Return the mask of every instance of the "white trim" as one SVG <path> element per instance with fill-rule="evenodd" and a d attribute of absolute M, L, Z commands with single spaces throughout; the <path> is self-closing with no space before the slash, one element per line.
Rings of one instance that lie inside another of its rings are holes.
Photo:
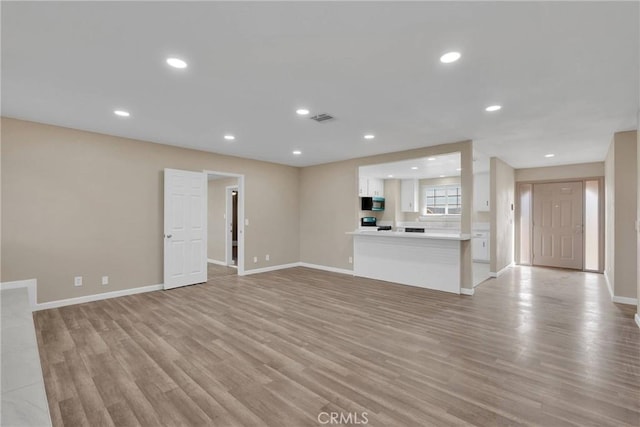
<path fill-rule="evenodd" d="M 612 302 L 615 303 L 625 304 L 632 305 L 638 305 L 638 300 L 635 298 L 623 297 L 614 295 L 612 298 Z"/>
<path fill-rule="evenodd" d="M 634 317 L 636 323 L 639 328 L 640 328 L 640 314 L 636 313 Z"/>
<path fill-rule="evenodd" d="M 354 272 L 351 270 L 321 265 L 313 264 L 303 262 L 299 262 L 297 266 L 303 267 L 320 270 L 343 274 L 354 276 Z"/>
<path fill-rule="evenodd" d="M 270 266 L 267 267 L 248 270 L 246 270 L 241 274 L 240 272 L 237 274 L 243 276 L 256 274 L 285 269 L 297 267 L 299 266 L 299 263 L 289 263 L 291 264 L 286 264 Z"/>
<path fill-rule="evenodd" d="M 475 289 L 461 288 L 460 289 L 460 294 L 463 295 L 473 296 L 475 292 Z"/>
<path fill-rule="evenodd" d="M 29 303 L 33 312 L 37 304 L 37 279 L 28 279 L 24 280 L 7 282 L 0 283 L 0 289 L 5 290 L 23 288 L 27 288 Z"/>
<path fill-rule="evenodd" d="M 71 305 L 97 301 L 124 296 L 161 290 L 165 287 L 162 283 L 157 285 L 152 285 L 103 293 L 96 294 L 72 298 L 59 300 L 37 304 L 32 311 L 36 311 L 61 307 Z"/>
<path fill-rule="evenodd" d="M 603 276 L 604 274 L 605 281 L 611 298 L 613 301 L 614 296 L 613 289 L 610 281 L 608 277 L 608 273 L 607 270 L 605 270 Z"/>
<path fill-rule="evenodd" d="M 216 260 L 212 259 L 207 259 L 208 263 L 210 263 L 218 265 L 227 266 L 227 264 L 223 261 Z"/>
<path fill-rule="evenodd" d="M 500 277 L 503 274 L 510 268 L 514 266 L 514 263 L 512 262 L 497 272 L 489 272 L 489 277 L 496 278 Z"/>

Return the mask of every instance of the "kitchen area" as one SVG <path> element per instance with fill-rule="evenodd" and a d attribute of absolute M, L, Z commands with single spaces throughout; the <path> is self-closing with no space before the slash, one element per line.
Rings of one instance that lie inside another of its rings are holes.
<path fill-rule="evenodd" d="M 359 167 L 358 188 L 359 212 L 356 230 L 346 233 L 353 236 L 354 275 L 454 293 L 469 293 L 462 285 L 464 252 L 471 250 L 472 262 L 471 279 L 474 287 L 489 278 L 490 235 L 489 218 L 489 161 L 479 154 L 474 152 L 472 225 L 471 233 L 461 233 L 461 220 L 463 206 L 460 153 L 456 152 L 415 159 Z"/>

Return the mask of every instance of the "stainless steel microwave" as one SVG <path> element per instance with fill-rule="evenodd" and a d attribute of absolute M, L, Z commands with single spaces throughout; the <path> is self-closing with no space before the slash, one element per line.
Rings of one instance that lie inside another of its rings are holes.
<path fill-rule="evenodd" d="M 366 211 L 384 211 L 385 207 L 385 199 L 382 197 L 361 197 L 361 210 Z"/>

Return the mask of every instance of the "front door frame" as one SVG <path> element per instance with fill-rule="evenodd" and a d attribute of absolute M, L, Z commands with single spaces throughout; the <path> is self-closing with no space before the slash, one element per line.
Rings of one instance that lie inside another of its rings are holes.
<path fill-rule="evenodd" d="M 586 209 L 584 209 L 585 203 L 585 196 L 584 189 L 587 181 L 598 181 L 599 185 L 598 190 L 599 201 L 598 211 L 599 235 L 598 241 L 599 245 L 598 251 L 599 253 L 599 270 L 587 270 L 584 268 L 586 239 L 583 238 L 583 262 L 582 271 L 604 273 L 605 261 L 605 198 L 604 177 L 600 176 L 595 177 L 573 178 L 548 180 L 526 181 L 520 181 L 516 182 L 516 192 L 517 194 L 515 206 L 516 210 L 515 215 L 516 226 L 515 241 L 515 254 L 516 264 L 523 265 L 533 265 L 532 259 L 533 253 L 533 230 L 529 229 L 530 239 L 530 243 L 529 252 L 530 256 L 528 260 L 522 260 L 520 255 L 521 226 L 522 208 L 520 202 L 520 195 L 524 186 L 530 186 L 532 191 L 533 184 L 583 182 L 583 225 L 585 222 Z M 529 218 L 533 218 L 533 194 L 529 206 Z"/>

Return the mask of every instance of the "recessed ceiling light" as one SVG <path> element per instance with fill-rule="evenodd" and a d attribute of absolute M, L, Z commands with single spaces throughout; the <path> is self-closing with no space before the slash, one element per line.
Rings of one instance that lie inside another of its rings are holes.
<path fill-rule="evenodd" d="M 121 117 L 129 117 L 130 115 L 131 114 L 127 111 L 121 110 L 114 110 L 114 114 Z"/>
<path fill-rule="evenodd" d="M 463 169 L 461 168 L 457 168 L 456 171 L 460 171 Z"/>
<path fill-rule="evenodd" d="M 178 58 L 172 57 L 166 59 L 167 64 L 175 68 L 182 69 L 186 68 L 187 67 L 187 63 L 183 60 Z"/>
<path fill-rule="evenodd" d="M 438 177 L 442 178 L 446 177 L 446 175 L 441 175 Z"/>
<path fill-rule="evenodd" d="M 393 176 L 394 175 L 390 174 L 389 173 L 388 178 L 393 178 Z"/>
<path fill-rule="evenodd" d="M 304 108 L 301 108 L 296 110 L 296 114 L 301 115 L 308 115 L 310 111 L 309 110 Z"/>
<path fill-rule="evenodd" d="M 426 160 L 433 161 L 437 159 L 434 157 L 430 157 Z"/>
<path fill-rule="evenodd" d="M 485 111 L 490 112 L 494 112 L 499 110 L 503 107 L 499 105 L 492 105 L 485 108 Z"/>
<path fill-rule="evenodd" d="M 440 57 L 440 61 L 443 63 L 451 63 L 456 61 L 460 59 L 461 55 L 459 52 L 451 51 L 453 52 L 448 52 L 444 54 Z"/>
<path fill-rule="evenodd" d="M 413 170 L 418 170 L 418 167 L 416 166 L 410 168 Z"/>
<path fill-rule="evenodd" d="M 371 134 L 365 134 L 364 137 L 364 139 L 368 139 L 368 140 L 376 138 L 375 137 L 375 135 Z"/>
<path fill-rule="evenodd" d="M 291 153 L 294 155 L 300 155 L 303 153 L 299 150 L 295 150 Z"/>
<path fill-rule="evenodd" d="M 553 154 L 549 153 L 551 154 L 546 154 L 545 156 L 546 158 L 550 158 L 555 156 L 555 154 Z"/>
<path fill-rule="evenodd" d="M 235 136 L 230 134 L 226 134 L 225 136 L 224 134 L 224 139 L 227 140 L 235 140 Z"/>

